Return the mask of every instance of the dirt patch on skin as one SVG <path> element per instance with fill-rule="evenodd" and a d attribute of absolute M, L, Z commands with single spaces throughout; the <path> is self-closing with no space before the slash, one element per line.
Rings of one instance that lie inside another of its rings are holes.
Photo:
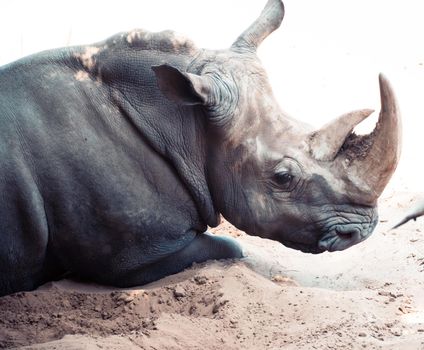
<path fill-rule="evenodd" d="M 353 131 L 348 137 L 345 141 L 338 154 L 344 154 L 349 161 L 352 161 L 358 159 L 362 160 L 366 158 L 374 142 L 376 135 L 376 129 L 372 133 L 365 135 L 356 135 Z"/>
<path fill-rule="evenodd" d="M 387 230 L 415 196 L 408 194 L 397 194 L 382 200 L 380 213 L 381 221 L 376 233 L 364 243 L 340 253 L 309 255 L 285 248 L 277 243 L 245 235 L 225 222 L 213 231 L 217 234 L 228 233 L 241 241 L 249 257 L 241 261 L 214 261 L 196 265 L 185 271 L 140 288 L 116 289 L 68 280 L 50 283 L 33 292 L 17 293 L 0 299 L 0 348 L 50 349 L 282 349 L 424 349 L 424 261 L 424 241 L 422 219 L 394 231 Z"/>
<path fill-rule="evenodd" d="M 75 57 L 80 60 L 81 64 L 88 70 L 90 70 L 94 67 L 96 62 L 95 57 L 99 52 L 100 48 L 93 46 L 86 46 L 84 52 L 75 54 Z"/>

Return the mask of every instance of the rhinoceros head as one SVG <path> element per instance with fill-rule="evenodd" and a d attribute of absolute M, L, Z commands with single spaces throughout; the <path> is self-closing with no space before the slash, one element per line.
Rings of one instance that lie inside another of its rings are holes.
<path fill-rule="evenodd" d="M 285 12 L 282 3 L 277 0 L 269 0 L 261 15 L 234 43 L 230 49 L 221 51 L 203 51 L 192 64 L 189 72 L 182 72 L 171 66 L 154 67 L 161 88 L 165 95 L 181 104 L 201 107 L 207 120 L 207 131 L 206 136 L 208 148 L 207 172 L 208 182 L 216 209 L 233 224 L 251 234 L 276 240 L 289 247 L 312 253 L 345 249 L 367 238 L 376 226 L 377 220 L 376 202 L 396 168 L 400 152 L 400 122 L 397 104 L 389 83 L 384 77 L 380 75 L 381 113 L 374 131 L 368 135 L 358 136 L 353 133 L 354 127 L 374 111 L 365 109 L 345 114 L 317 130 L 285 115 L 275 100 L 265 72 L 255 53 L 258 46 L 266 36 L 279 27 Z"/>

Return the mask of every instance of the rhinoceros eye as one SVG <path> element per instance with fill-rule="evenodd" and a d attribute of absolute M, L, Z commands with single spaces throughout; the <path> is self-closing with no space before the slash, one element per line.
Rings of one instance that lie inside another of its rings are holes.
<path fill-rule="evenodd" d="M 294 176 L 287 172 L 281 172 L 274 174 L 274 181 L 278 186 L 282 190 L 288 191 L 290 190 L 292 186 L 291 187 L 294 177 Z"/>

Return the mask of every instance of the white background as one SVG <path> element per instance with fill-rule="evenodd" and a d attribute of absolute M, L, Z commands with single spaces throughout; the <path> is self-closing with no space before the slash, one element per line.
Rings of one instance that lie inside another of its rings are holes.
<path fill-rule="evenodd" d="M 378 73 L 384 72 L 395 88 L 403 115 L 404 131 L 404 149 L 400 168 L 392 184 L 398 188 L 424 191 L 424 185 L 420 183 L 423 177 L 424 121 L 424 2 L 420 0 L 285 0 L 286 15 L 281 28 L 264 42 L 258 53 L 267 70 L 276 95 L 282 108 L 294 117 L 318 126 L 347 111 L 360 108 L 379 108 Z M 118 32 L 139 28 L 155 31 L 173 29 L 193 39 L 202 48 L 226 48 L 255 19 L 265 4 L 265 0 L 248 1 L 244 0 L 177 0 L 62 1 L 43 0 L 39 1 L 2 1 L 0 28 L 0 64 L 4 64 L 35 52 L 56 47 L 90 43 L 102 40 Z"/>

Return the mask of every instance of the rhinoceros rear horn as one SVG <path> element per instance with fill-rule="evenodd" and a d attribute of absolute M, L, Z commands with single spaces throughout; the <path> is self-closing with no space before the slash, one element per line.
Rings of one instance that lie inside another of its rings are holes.
<path fill-rule="evenodd" d="M 381 194 L 396 168 L 400 156 L 401 144 L 401 122 L 399 110 L 394 93 L 387 79 L 381 73 L 379 77 L 381 104 L 381 109 L 378 121 L 374 130 L 369 135 L 357 135 L 351 132 L 356 125 L 371 114 L 373 110 L 361 110 L 345 114 L 317 131 L 310 135 L 309 143 L 311 155 L 319 161 L 335 162 L 335 168 L 342 172 L 341 176 L 345 179 L 347 188 L 355 197 L 360 195 L 360 200 L 364 203 L 373 204 Z"/>
<path fill-rule="evenodd" d="M 363 109 L 344 114 L 331 122 L 327 124 L 317 131 L 311 134 L 309 142 L 310 147 L 310 151 L 314 158 L 321 161 L 330 161 L 334 160 L 347 138 L 358 124 L 374 112 L 372 109 Z"/>
<path fill-rule="evenodd" d="M 231 48 L 235 51 L 248 51 L 255 52 L 257 48 L 265 38 L 280 26 L 284 16 L 284 6 L 281 0 L 269 0 L 258 18 L 242 33 L 232 45 Z"/>

